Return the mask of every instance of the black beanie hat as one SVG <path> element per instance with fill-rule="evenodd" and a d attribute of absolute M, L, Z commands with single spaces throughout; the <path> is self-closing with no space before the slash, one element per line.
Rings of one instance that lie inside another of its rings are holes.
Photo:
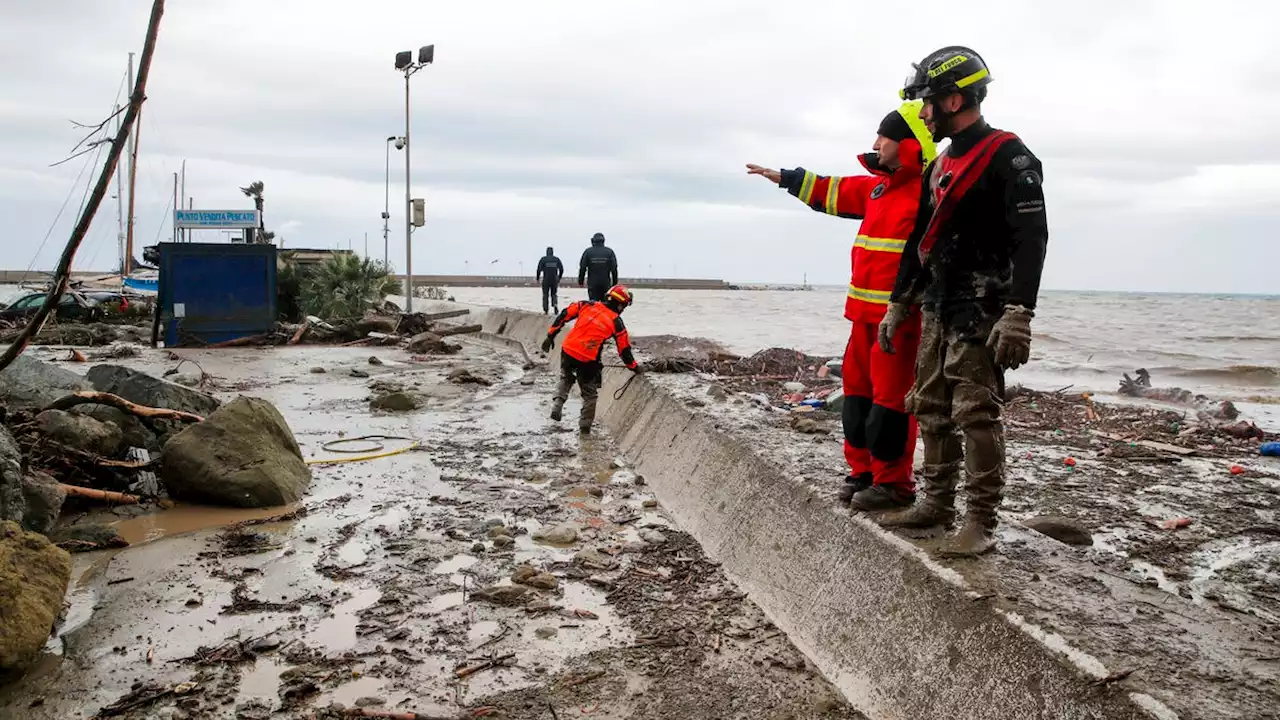
<path fill-rule="evenodd" d="M 877 131 L 878 135 L 883 136 L 893 141 L 898 142 L 915 137 L 908 123 L 899 112 L 895 110 L 887 114 L 881 122 Z"/>

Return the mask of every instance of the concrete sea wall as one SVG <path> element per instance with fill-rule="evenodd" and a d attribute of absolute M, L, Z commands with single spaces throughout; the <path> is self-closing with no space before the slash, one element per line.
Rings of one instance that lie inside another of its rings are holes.
<path fill-rule="evenodd" d="M 676 518 L 846 695 L 852 704 L 876 720 L 955 720 L 963 718 L 994 720 L 1172 719 L 1177 716 L 1149 697 L 1094 682 L 1100 664 L 1056 637 L 990 605 L 957 574 L 936 563 L 909 542 L 884 531 L 869 521 L 839 511 L 798 479 L 754 452 L 747 440 L 717 430 L 660 387 L 642 378 L 634 381 L 619 401 L 612 397 L 629 373 L 610 369 L 601 396 L 601 419 L 615 436 L 620 447 Z M 510 310 L 489 310 L 483 325 L 486 332 L 521 341 L 533 356 L 549 322 L 545 316 Z"/>

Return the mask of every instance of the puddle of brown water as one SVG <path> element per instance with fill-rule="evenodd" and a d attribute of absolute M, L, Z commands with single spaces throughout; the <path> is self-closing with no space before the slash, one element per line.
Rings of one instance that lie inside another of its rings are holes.
<path fill-rule="evenodd" d="M 353 596 L 335 606 L 333 610 L 333 615 L 320 621 L 311 635 L 316 640 L 325 647 L 335 650 L 345 650 L 353 647 L 357 644 L 356 626 L 359 622 L 358 613 L 374 604 L 381 596 L 381 590 L 375 586 L 358 589 Z"/>
<path fill-rule="evenodd" d="M 269 701 L 274 705 L 278 698 L 279 675 L 289 666 L 274 659 L 261 657 L 255 660 L 253 665 L 245 668 L 242 672 L 239 687 L 239 693 L 237 701 L 241 703 L 251 699 L 259 699 Z"/>
<path fill-rule="evenodd" d="M 293 505 L 269 508 L 242 509 L 180 504 L 170 509 L 147 515 L 120 521 L 113 526 L 119 534 L 131 544 L 139 544 L 182 533 L 220 527 L 243 521 L 270 517 L 286 513 L 294 509 Z"/>
<path fill-rule="evenodd" d="M 435 597 L 428 603 L 428 609 L 433 614 L 437 614 L 449 609 L 462 605 L 464 601 L 464 593 L 460 591 L 441 594 Z"/>
<path fill-rule="evenodd" d="M 436 565 L 434 569 L 432 570 L 433 574 L 452 574 L 478 563 L 478 559 L 472 556 L 464 554 L 459 554 Z"/>

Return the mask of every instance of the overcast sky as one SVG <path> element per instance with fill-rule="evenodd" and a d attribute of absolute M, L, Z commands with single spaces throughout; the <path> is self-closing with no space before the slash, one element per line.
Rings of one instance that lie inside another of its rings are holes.
<path fill-rule="evenodd" d="M 1280 151 L 1273 139 L 1280 116 L 1280 71 L 1268 52 L 1280 10 L 1265 2 L 955 2 L 870 3 L 824 0 L 787 4 L 769 0 L 475 2 L 170 0 L 162 25 L 141 131 L 136 220 L 138 247 L 171 235 L 168 211 L 173 175 L 186 159 L 186 189 L 198 208 L 248 207 L 237 187 L 259 179 L 266 185 L 266 223 L 291 247 L 351 247 L 381 258 L 386 136 L 404 133 L 404 80 L 393 68 L 394 51 L 435 43 L 437 63 L 412 78 L 414 196 L 427 198 L 428 224 L 413 236 L 415 273 L 530 272 L 547 244 L 571 265 L 596 230 L 617 250 L 623 275 L 702 276 L 749 282 L 847 282 L 848 251 L 858 223 L 815 214 L 761 178 L 745 176 L 745 162 L 851 174 L 914 61 L 943 44 L 969 44 L 985 56 L 995 78 L 984 112 L 993 125 L 1017 132 L 1043 161 L 1051 232 L 1045 281 L 1046 288 L 1280 293 Z M 0 206 L 7 268 L 52 268 L 69 233 L 93 166 L 75 183 L 92 155 L 52 169 L 83 134 L 68 121 L 98 122 L 118 99 L 129 51 L 141 51 L 150 2 L 146 0 L 0 0 Z M 109 198 L 77 260 L 77 269 L 109 269 L 116 261 L 116 211 Z M 403 270 L 403 153 L 391 151 L 391 261 Z M 60 222 L 53 222 L 69 193 L 73 197 Z"/>

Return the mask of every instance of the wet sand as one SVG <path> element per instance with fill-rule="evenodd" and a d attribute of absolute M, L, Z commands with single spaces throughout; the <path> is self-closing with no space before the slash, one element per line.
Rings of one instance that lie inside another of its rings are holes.
<path fill-rule="evenodd" d="M 112 706 L 125 718 L 320 718 L 332 703 L 416 712 L 428 717 L 771 718 L 854 718 L 861 717 L 669 517 L 603 434 L 585 438 L 544 418 L 554 377 L 538 368 L 525 373 L 507 347 L 468 337 L 462 355 L 419 363 L 398 349 L 290 348 L 176 352 L 199 361 L 225 398 L 240 392 L 266 398 L 281 408 L 307 458 L 327 456 L 320 445 L 337 437 L 377 433 L 420 438 L 422 449 L 366 462 L 314 466 L 311 491 L 297 506 L 247 511 L 183 506 L 115 523 L 133 547 L 77 555 L 67 613 L 44 661 L 19 683 L 0 691 L 0 717 L 43 719 L 89 718 Z M 389 415 L 368 410 L 369 384 L 391 380 L 427 397 L 425 409 Z M 555 576 L 555 589 L 529 589 L 519 605 L 507 606 L 484 600 L 486 588 L 512 588 L 511 573 L 522 564 Z M 554 545 L 532 539 L 544 528 L 568 522 L 579 528 L 576 542 Z M 496 380 L 490 388 L 452 385 L 444 377 L 458 366 Z M 155 373 L 172 365 L 164 351 L 150 351 L 126 364 Z M 368 380 L 350 376 L 351 368 L 369 372 Z M 498 524 L 508 529 L 510 541 L 499 540 Z M 492 664 L 460 678 L 457 671 Z M 369 365 L 371 353 L 386 364 Z"/>

